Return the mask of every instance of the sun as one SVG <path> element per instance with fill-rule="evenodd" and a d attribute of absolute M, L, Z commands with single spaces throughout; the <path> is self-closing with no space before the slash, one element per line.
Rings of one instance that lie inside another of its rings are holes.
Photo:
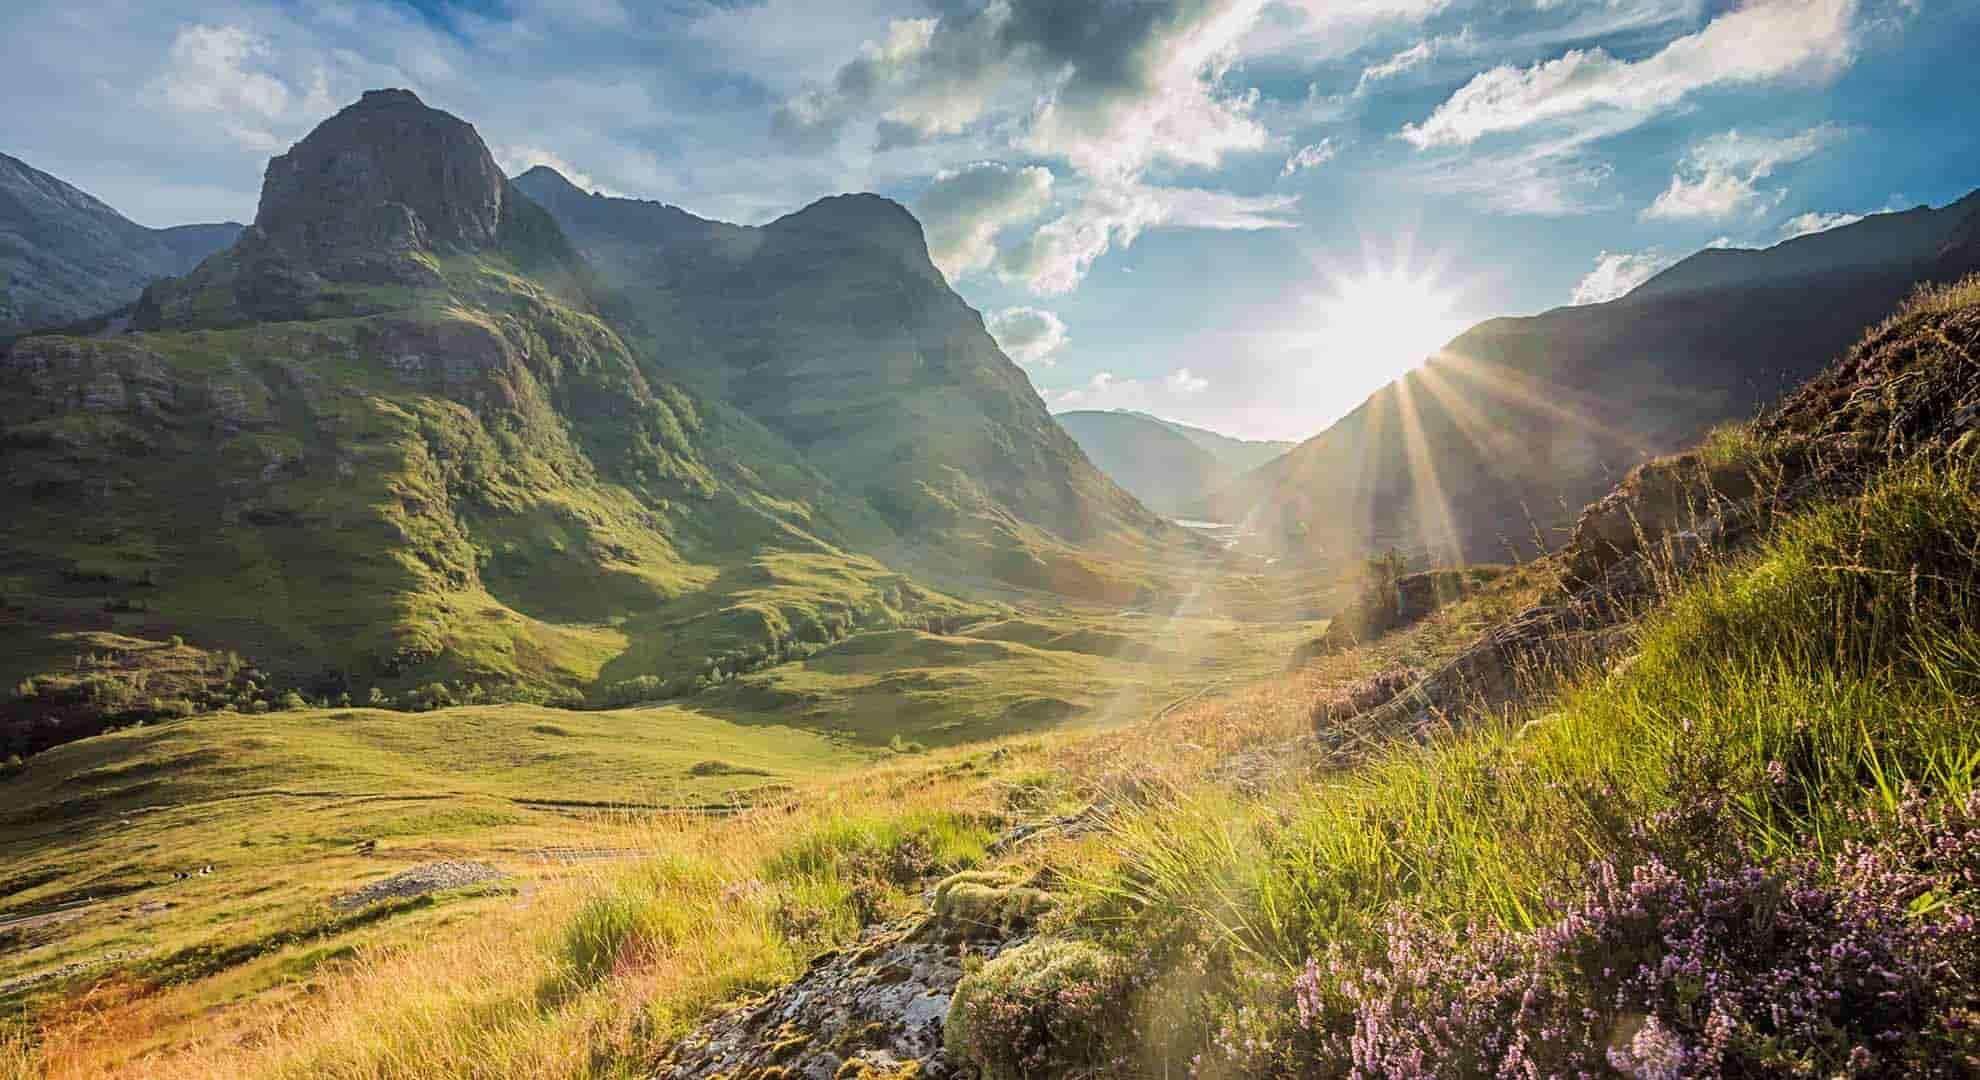
<path fill-rule="evenodd" d="M 1457 295 L 1430 272 L 1399 267 L 1367 267 L 1351 275 L 1333 277 L 1317 307 L 1314 330 L 1334 363 L 1355 368 L 1360 375 L 1387 381 L 1420 365 L 1460 331 L 1461 326 L 1453 312 Z"/>

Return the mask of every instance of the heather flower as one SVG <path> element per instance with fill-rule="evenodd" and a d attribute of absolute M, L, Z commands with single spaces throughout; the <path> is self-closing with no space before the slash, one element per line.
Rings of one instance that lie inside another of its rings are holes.
<path fill-rule="evenodd" d="M 1910 794 L 1889 817 L 1868 820 L 1879 842 L 1848 844 L 1829 873 L 1810 859 L 1776 864 L 1721 859 L 1688 872 L 1656 856 L 1626 868 L 1602 861 L 1590 866 L 1582 890 L 1547 923 L 1529 932 L 1444 928 L 1405 909 L 1396 911 L 1385 928 L 1386 948 L 1376 957 L 1335 949 L 1308 962 L 1292 983 L 1289 1046 L 1263 1056 L 1232 1046 L 1217 1047 L 1230 1063 L 1272 1061 L 1283 1071 L 1376 1077 L 1625 1075 L 1645 1080 L 1744 1074 L 1871 1077 L 1962 1075 L 1980 1045 L 1966 1009 L 1980 983 L 1980 949 L 1972 933 L 1980 890 L 1980 794 L 1945 808 Z"/>

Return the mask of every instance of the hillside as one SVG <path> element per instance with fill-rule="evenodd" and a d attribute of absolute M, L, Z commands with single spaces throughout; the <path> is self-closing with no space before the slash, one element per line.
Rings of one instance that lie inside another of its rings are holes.
<path fill-rule="evenodd" d="M 1980 192 L 1946 207 L 1872 216 L 1855 224 L 1787 241 L 1763 251 L 1705 251 L 1677 264 L 1619 300 L 1481 323 L 1299 448 L 1214 493 L 1198 511 L 1213 520 L 1257 522 L 1256 542 L 1270 551 L 1325 561 L 1395 546 L 1445 562 L 1497 560 L 1559 543 L 1571 511 L 1602 493 L 1636 463 L 1690 444 L 1715 425 L 1744 418 L 1803 381 L 1924 280 L 1949 280 L 1980 266 L 1980 248 L 1972 244 L 1980 203 Z"/>
<path fill-rule="evenodd" d="M 1144 588 L 1072 549 L 1095 547 L 1120 555 L 1175 541 L 1164 523 L 1100 473 L 1051 417 L 1023 372 L 998 349 L 977 313 L 960 300 L 930 260 L 920 226 L 902 206 L 873 195 L 831 197 L 758 228 L 707 221 L 660 203 L 585 194 L 546 166 L 517 177 L 516 185 L 551 211 L 615 295 L 614 310 L 644 330 L 656 355 L 688 384 L 739 409 L 788 442 L 844 490 L 860 495 L 903 536 L 917 540 L 908 556 L 955 574 L 1108 599 L 1128 599 Z"/>
<path fill-rule="evenodd" d="M 1149 507 L 1170 516 L 1185 516 L 1198 508 L 1208 495 L 1243 472 L 1281 455 L 1294 444 L 1243 440 L 1129 410 L 1076 410 L 1055 414 L 1055 418 L 1099 469 Z"/>
<path fill-rule="evenodd" d="M 1159 422 L 1131 413 L 1087 410 L 1056 414 L 1055 418 L 1099 469 L 1153 510 L 1175 516 L 1237 473 L 1192 439 Z"/>
<path fill-rule="evenodd" d="M 152 280 L 186 273 L 207 256 L 232 244 L 243 227 L 236 223 L 190 225 L 155 230 L 137 224 L 94 197 L 9 155 L 0 154 L 0 342 L 31 330 L 72 324 L 129 305 Z"/>
<path fill-rule="evenodd" d="M 1258 467 L 1293 449 L 1296 443 L 1278 440 L 1252 440 L 1237 438 L 1206 429 L 1130 410 L 1120 410 L 1149 419 L 1183 435 L 1198 446 L 1212 454 L 1227 467 L 1239 472 Z"/>
<path fill-rule="evenodd" d="M 377 1076 L 1161 1076 L 1494 1075 L 1511 1047 L 1543 1075 L 1962 1077 L 1973 1072 L 1980 828 L 1971 710 L 1980 702 L 1980 483 L 1976 483 L 1980 279 L 1919 296 L 1756 423 L 1643 467 L 1584 512 L 1570 547 L 1378 638 L 1098 729 L 1032 734 L 867 767 L 830 757 L 766 806 L 698 820 L 598 816 L 559 841 L 475 749 L 500 730 L 549 778 L 582 767 L 611 728 L 646 716 L 444 713 L 445 745 L 407 761 L 386 719 L 366 713 L 298 715 L 295 730 L 335 733 L 299 746 L 247 717 L 225 721 L 251 742 L 240 779 L 276 775 L 297 754 L 367 755 L 339 790 L 249 792 L 238 809 L 197 784 L 202 728 L 184 722 L 61 749 L 0 784 L 26 807 L 15 827 L 33 830 L 51 798 L 88 807 L 93 858 L 114 858 L 123 893 L 85 907 L 71 941 L 57 924 L 28 920 L 7 930 L 60 968 L 6 984 L 23 1001 L 65 978 L 92 987 L 96 1006 L 0 1044 L 17 1073 Z M 271 914 L 413 860 L 476 851 L 469 836 L 498 837 L 547 869 L 417 890 L 284 923 Z M 215 933 L 198 916 L 228 890 L 250 887 L 265 844 L 309 857 L 310 874 Z M 457 776 L 408 835 L 379 815 L 377 789 L 440 767 Z M 161 873 L 214 850 L 199 816 L 260 812 L 267 824 L 205 874 L 167 883 Z M 758 788 L 815 748 L 740 737 L 734 773 Z M 685 795 L 710 778 L 659 747 L 638 762 Z M 20 890 L 52 899 L 79 869 L 36 862 Z M 168 929 L 168 949 L 127 960 L 147 924 Z M 139 812 L 158 781 L 189 798 Z M 610 791 L 627 773 L 600 761 Z"/>
<path fill-rule="evenodd" d="M 299 690 L 312 698 L 437 703 L 453 698 L 604 703 L 678 694 L 866 628 L 923 627 L 984 609 L 923 588 L 869 555 L 896 546 L 894 530 L 860 498 L 844 496 L 785 441 L 723 403 L 697 396 L 635 350 L 592 304 L 593 277 L 548 215 L 503 177 L 473 128 L 401 91 L 372 91 L 271 163 L 254 227 L 188 276 L 148 287 L 135 310 L 136 333 L 103 338 L 29 337 L 0 358 L 0 425 L 11 511 L 0 525 L 0 667 L 16 690 L 4 712 L 30 748 L 92 730 L 47 728 L 65 716 L 127 721 Z M 117 650 L 85 652 L 77 635 L 111 631 L 154 642 L 176 635 L 229 673 L 187 699 L 162 699 Z"/>

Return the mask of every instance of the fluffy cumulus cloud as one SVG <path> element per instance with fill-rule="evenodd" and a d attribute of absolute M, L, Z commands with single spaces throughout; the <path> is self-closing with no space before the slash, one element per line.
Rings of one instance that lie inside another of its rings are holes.
<path fill-rule="evenodd" d="M 1282 177 L 1288 177 L 1309 169 L 1315 168 L 1334 158 L 1338 152 L 1338 148 L 1332 138 L 1328 137 L 1315 144 L 1304 146 L 1289 157 L 1282 168 L 1281 173 Z"/>
<path fill-rule="evenodd" d="M 1420 148 L 1468 144 L 1485 136 L 1552 123 L 1615 122 L 1616 117 L 1628 117 L 1631 127 L 1707 88 L 1795 79 L 1818 81 L 1832 76 L 1852 62 L 1858 47 L 1857 0 L 1752 0 L 1720 15 L 1698 31 L 1676 39 L 1642 60 L 1624 60 L 1601 48 L 1573 49 L 1558 57 L 1528 66 L 1501 65 L 1475 76 L 1421 122 L 1404 126 L 1402 137 Z"/>
<path fill-rule="evenodd" d="M 1595 267 L 1575 286 L 1571 302 L 1578 305 L 1604 302 L 1620 298 L 1675 262 L 1674 258 L 1656 249 L 1637 252 L 1601 252 L 1597 257 Z"/>
<path fill-rule="evenodd" d="M 1055 179 L 1052 171 L 1042 166 L 1012 167 L 1003 163 L 985 161 L 939 172 L 915 205 L 925 224 L 931 257 L 950 279 L 990 266 L 996 260 L 998 235 L 1009 227 L 1036 219 L 1051 206 Z"/>
<path fill-rule="evenodd" d="M 1052 312 L 1028 306 L 1000 309 L 986 317 L 986 327 L 1003 351 L 1020 364 L 1032 366 L 1048 366 L 1054 363 L 1054 356 L 1069 340 L 1066 325 Z"/>
<path fill-rule="evenodd" d="M 1822 232 L 1863 221 L 1865 215 L 1842 212 L 1807 212 L 1793 217 L 1783 224 L 1781 234 L 1783 240 Z"/>
<path fill-rule="evenodd" d="M 1841 129 L 1828 124 L 1786 137 L 1752 137 L 1733 131 L 1710 137 L 1691 149 L 1668 187 L 1642 214 L 1648 220 L 1722 220 L 1742 215 L 1758 215 L 1773 209 L 1788 194 L 1784 188 L 1763 188 L 1759 184 L 1781 166 L 1808 158 L 1843 137 Z"/>
<path fill-rule="evenodd" d="M 1057 187 L 1067 208 L 1001 256 L 995 234 L 1020 219 L 1007 213 L 993 223 L 963 207 L 954 222 L 940 220 L 938 207 L 924 202 L 931 230 L 944 238 L 945 266 L 952 274 L 991 269 L 1043 296 L 1074 288 L 1098 257 L 1154 226 L 1249 229 L 1289 225 L 1278 213 L 1292 204 L 1284 199 L 1150 184 L 1144 176 L 1153 167 L 1216 167 L 1230 154 L 1268 149 L 1275 141 L 1255 115 L 1259 96 L 1225 85 L 1238 43 L 1256 22 L 1268 0 L 1139 0 L 1133 3 L 1064 4 L 1053 0 L 993 0 L 983 5 L 949 9 L 937 18 L 898 20 L 827 79 L 790 96 L 776 111 L 775 128 L 794 141 L 814 145 L 864 139 L 884 151 L 974 135 L 1020 156 L 1064 163 L 1074 181 Z M 943 174 L 935 189 L 966 182 L 961 175 Z"/>

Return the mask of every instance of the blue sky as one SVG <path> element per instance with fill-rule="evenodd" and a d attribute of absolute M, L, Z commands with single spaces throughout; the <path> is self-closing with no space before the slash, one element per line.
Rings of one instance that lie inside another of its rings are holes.
<path fill-rule="evenodd" d="M 367 87 L 404 86 L 474 123 L 510 171 L 549 163 L 589 188 L 671 202 L 707 216 L 756 224 L 835 192 L 870 189 L 902 199 L 924 220 L 936 258 L 1055 407 L 1135 407 L 1251 437 L 1308 437 L 1471 321 L 1612 296 L 1672 260 L 1711 243 L 1756 246 L 1886 208 L 1945 203 L 1980 185 L 1980 141 L 1969 108 L 1980 95 L 1980 0 L 844 0 L 630 0 L 184 4 L 29 0 L 0 12 L 0 148 L 91 191 L 146 225 L 252 216 L 263 162 Z"/>

